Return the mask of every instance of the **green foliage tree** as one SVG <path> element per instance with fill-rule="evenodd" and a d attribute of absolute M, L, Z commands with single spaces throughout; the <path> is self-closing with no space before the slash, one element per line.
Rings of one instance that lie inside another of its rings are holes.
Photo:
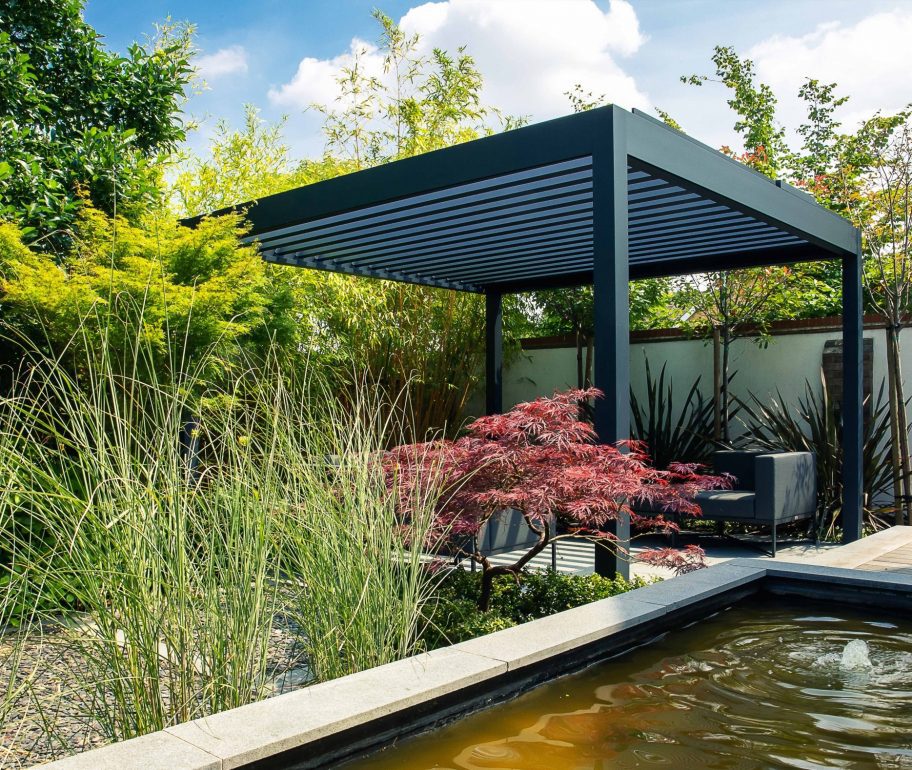
<path fill-rule="evenodd" d="M 180 112 L 186 88 L 191 80 L 191 27 L 179 25 L 160 26 L 157 37 L 145 44 L 132 44 L 125 57 L 105 49 L 94 29 L 82 19 L 83 0 L 8 0 L 0 9 L 0 191 L 0 217 L 16 222 L 29 240 L 62 253 L 69 247 L 68 232 L 83 201 L 87 199 L 103 211 L 133 214 L 158 196 L 160 171 L 153 161 L 174 150 L 186 135 Z"/>
<path fill-rule="evenodd" d="M 727 104 L 738 115 L 734 128 L 742 136 L 744 155 L 738 155 L 730 148 L 724 146 L 723 151 L 770 177 L 775 178 L 788 161 L 788 151 L 783 128 L 776 123 L 775 112 L 777 100 L 772 90 L 768 85 L 756 82 L 756 74 L 753 62 L 749 59 L 739 57 L 734 48 L 727 46 L 715 46 L 712 58 L 715 68 L 715 76 L 699 75 L 681 76 L 681 82 L 699 87 L 708 82 L 722 83 L 731 92 Z"/>
<path fill-rule="evenodd" d="M 172 186 L 172 196 L 179 211 L 186 216 L 202 215 L 238 203 L 253 200 L 306 183 L 306 177 L 295 168 L 282 134 L 284 118 L 277 124 L 268 124 L 259 117 L 258 110 L 248 103 L 245 107 L 243 127 L 233 131 L 228 122 L 222 119 L 216 123 L 214 136 L 209 145 L 209 158 L 188 157 L 181 166 Z"/>
<path fill-rule="evenodd" d="M 419 55 L 419 37 L 406 35 L 391 18 L 379 11 L 372 13 L 380 28 L 379 49 L 383 56 L 384 78 L 367 75 L 364 66 L 365 49 L 356 50 L 352 65 L 343 69 L 338 81 L 337 106 L 316 103 L 312 107 L 323 115 L 327 153 L 352 163 L 355 170 L 465 142 L 492 133 L 494 129 L 489 123 L 493 118 L 505 130 L 524 123 L 524 118 L 503 117 L 497 109 L 481 102 L 483 76 L 463 46 L 454 55 L 436 47 L 429 56 Z"/>
<path fill-rule="evenodd" d="M 365 75 L 362 50 L 338 78 L 338 98 L 330 105 L 313 105 L 324 116 L 325 152 L 323 158 L 295 162 L 282 136 L 282 124 L 269 125 L 259 119 L 253 106 L 247 109 L 243 127 L 233 132 L 226 123 L 219 124 L 207 159 L 184 159 L 171 195 L 182 214 L 198 214 L 346 173 L 472 139 L 493 132 L 492 122 L 505 130 L 523 121 L 507 118 L 481 102 L 482 77 L 470 55 L 460 48 L 455 56 L 436 49 L 429 57 L 418 54 L 419 38 L 405 35 L 387 15 L 374 12 L 380 31 L 379 50 L 384 58 L 384 78 Z M 331 368 L 343 394 L 365 376 L 392 394 L 408 385 L 416 437 L 446 425 L 456 430 L 461 414 L 480 377 L 483 358 L 483 308 L 478 297 L 436 289 L 275 266 L 275 274 L 288 291 L 296 319 L 295 346 L 310 361 Z M 519 331 L 522 321 L 518 299 L 507 301 L 508 327 Z"/>
<path fill-rule="evenodd" d="M 790 271 L 784 268 L 763 267 L 737 271 L 720 271 L 675 279 L 676 301 L 689 309 L 684 326 L 697 331 L 712 330 L 714 342 L 718 347 L 714 378 L 714 390 L 716 405 L 717 438 L 727 442 L 731 440 L 730 426 L 731 400 L 729 386 L 732 375 L 730 369 L 732 342 L 745 331 L 746 327 L 760 325 L 758 337 L 762 339 L 763 324 L 769 320 L 772 307 L 782 299 Z"/>
<path fill-rule="evenodd" d="M 869 306 L 886 320 L 888 385 L 893 456 L 896 523 L 901 525 L 908 516 L 912 521 L 912 462 L 907 428 L 906 399 L 902 374 L 901 331 L 907 326 L 912 304 L 912 144 L 912 107 L 889 116 L 877 114 L 865 121 L 854 135 L 838 136 L 836 170 L 820 176 L 815 185 L 824 200 L 832 199 L 838 208 L 861 229 L 865 256 L 864 276 Z"/>
<path fill-rule="evenodd" d="M 455 56 L 436 48 L 429 57 L 419 54 L 419 37 L 406 35 L 387 15 L 377 11 L 373 15 L 380 28 L 379 49 L 384 58 L 384 78 L 365 75 L 362 51 L 357 52 L 353 63 L 339 76 L 337 106 L 313 105 L 324 117 L 326 151 L 321 170 L 339 173 L 368 167 L 468 141 L 493 132 L 492 122 L 505 130 L 521 124 L 524 119 L 506 117 L 481 101 L 482 76 L 471 56 L 461 47 Z M 392 282 L 372 282 L 367 287 L 358 279 L 340 279 L 323 284 L 336 298 L 326 324 L 344 343 L 356 371 L 366 373 L 393 393 L 408 384 L 415 417 L 415 433 L 418 438 L 447 424 L 453 430 L 481 374 L 483 358 L 483 307 L 478 296 Z M 507 319 L 518 318 L 517 301 L 507 302 Z M 337 162 L 331 169 L 328 158 Z"/>
<path fill-rule="evenodd" d="M 740 58 L 731 47 L 716 46 L 713 57 L 718 78 L 732 92 L 728 104 L 739 115 L 734 127 L 743 137 L 744 155 L 731 154 L 770 177 L 782 173 L 788 180 L 812 194 L 819 203 L 849 218 L 862 231 L 865 262 L 866 307 L 886 318 L 888 386 L 894 475 L 893 484 L 897 524 L 912 516 L 912 464 L 907 430 L 906 402 L 901 371 L 900 331 L 906 326 L 912 298 L 912 271 L 909 264 L 910 207 L 908 191 L 912 174 L 912 144 L 909 108 L 889 117 L 877 113 L 852 133 L 843 133 L 836 112 L 849 98 L 838 93 L 838 85 L 808 78 L 797 93 L 806 106 L 807 119 L 795 129 L 802 146 L 793 152 L 785 144 L 784 131 L 775 121 L 776 97 L 767 85 L 757 83 L 752 61 Z M 834 261 L 795 265 L 780 307 L 799 317 L 841 313 L 840 266 Z M 711 79 L 705 76 L 682 77 L 683 82 L 699 86 Z"/>
<path fill-rule="evenodd" d="M 209 360 L 209 374 L 214 378 L 232 366 L 241 347 L 254 357 L 272 338 L 287 348 L 293 345 L 294 325 L 288 317 L 292 312 L 285 288 L 252 247 L 240 245 L 238 237 L 242 230 L 237 216 L 208 220 L 195 230 L 181 227 L 171 217 L 149 218 L 140 226 L 107 215 L 83 203 L 72 225 L 73 248 L 60 264 L 50 254 L 27 246 L 13 224 L 0 225 L 0 287 L 3 298 L 0 320 L 8 333 L 0 355 L 6 363 L 14 364 L 21 355 L 20 339 L 29 338 L 48 354 L 63 360 L 69 370 L 77 373 L 90 363 L 85 360 L 86 351 L 118 350 L 125 370 L 153 367 L 157 378 L 167 377 L 176 350 L 188 361 Z M 131 359 L 130 351 L 138 337 L 150 353 L 140 361 Z"/>

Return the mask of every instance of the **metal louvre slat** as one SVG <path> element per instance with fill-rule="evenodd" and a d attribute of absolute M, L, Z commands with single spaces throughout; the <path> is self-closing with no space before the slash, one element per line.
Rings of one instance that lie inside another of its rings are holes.
<path fill-rule="evenodd" d="M 630 248 L 637 250 L 644 247 L 652 247 L 661 248 L 678 243 L 698 244 L 710 241 L 715 241 L 738 238 L 748 236 L 769 234 L 774 235 L 782 233 L 762 223 L 758 222 L 750 225 L 739 224 L 735 226 L 712 229 L 704 228 L 695 233 L 691 232 L 673 233 L 658 237 L 647 237 L 630 240 Z"/>
<path fill-rule="evenodd" d="M 674 196 L 670 196 L 660 202 L 644 201 L 633 203 L 628 205 L 628 212 L 633 213 L 639 213 L 643 211 L 650 211 L 662 209 L 668 209 L 672 207 L 679 207 L 691 203 L 695 203 L 703 200 L 695 193 L 685 191 Z"/>
<path fill-rule="evenodd" d="M 531 253 L 536 254 L 545 248 L 560 247 L 574 247 L 587 246 L 591 251 L 591 232 L 585 232 L 568 237 L 564 233 L 556 237 L 522 241 L 515 245 L 506 248 L 500 247 L 483 247 L 468 251 L 454 251 L 443 265 L 437 256 L 421 256 L 413 257 L 408 260 L 390 260 L 369 263 L 373 266 L 384 267 L 394 264 L 410 270 L 423 270 L 427 267 L 439 266 L 448 270 L 455 265 L 472 264 L 498 258 L 503 258 Z"/>
<path fill-rule="evenodd" d="M 646 209 L 635 212 L 628 212 L 628 227 L 640 227 L 647 223 L 675 220 L 693 215 L 699 216 L 705 213 L 738 213 L 725 206 L 709 200 L 700 198 L 683 204 L 679 203 L 652 209 Z"/>
<path fill-rule="evenodd" d="M 573 231 L 582 227 L 591 230 L 592 226 L 591 212 L 584 211 L 576 213 L 526 223 L 524 227 L 501 228 L 482 231 L 478 234 L 459 238 L 449 237 L 417 239 L 403 242 L 400 246 L 385 245 L 371 248 L 357 249 L 344 249 L 337 253 L 316 255 L 307 249 L 296 251 L 296 253 L 313 257 L 318 260 L 325 259 L 355 263 L 373 257 L 384 259 L 391 256 L 403 257 L 469 247 L 478 244 L 502 244 L 507 245 L 525 237 L 530 237 L 545 233 L 554 234 Z"/>
<path fill-rule="evenodd" d="M 578 246 L 574 247 L 541 249 L 519 256 L 487 263 L 483 262 L 471 264 L 458 263 L 448 267 L 446 274 L 458 280 L 473 280 L 492 271 L 499 271 L 506 267 L 512 269 L 527 265 L 534 265 L 541 267 L 543 260 L 559 260 L 570 257 L 573 264 L 579 265 L 578 257 L 588 257 L 591 264 L 592 252 L 591 246 Z"/>
<path fill-rule="evenodd" d="M 479 181 L 447 189 L 390 201 L 334 215 L 309 220 L 250 237 L 260 239 L 278 236 L 340 224 L 361 222 L 388 214 L 392 216 L 401 215 L 407 220 L 425 205 L 427 211 L 437 210 L 441 207 L 456 206 L 493 197 L 508 197 L 517 192 L 534 190 L 561 184 L 566 180 L 576 181 L 591 178 L 591 157 L 586 157 L 525 171 Z"/>
<path fill-rule="evenodd" d="M 735 212 L 723 212 L 706 215 L 690 215 L 674 221 L 664 221 L 652 224 L 641 224 L 627 227 L 631 238 L 681 232 L 692 230 L 699 230 L 703 228 L 715 228 L 718 224 L 755 223 L 757 220 L 742 216 Z"/>
<path fill-rule="evenodd" d="M 670 256 L 678 258 L 693 256 L 705 256 L 710 254 L 727 253 L 734 253 L 744 250 L 755 250 L 767 247 L 772 249 L 788 245 L 798 245 L 807 243 L 799 238 L 786 233 L 782 233 L 775 237 L 769 237 L 762 239 L 743 239 L 726 241 L 725 245 L 721 245 L 715 248 L 711 247 L 701 248 L 663 249 L 645 250 L 631 255 L 631 262 L 640 262 Z"/>
<path fill-rule="evenodd" d="M 479 234 L 507 233 L 525 229 L 526 223 L 567 222 L 591 217 L 591 201 L 584 200 L 573 202 L 562 201 L 559 205 L 552 206 L 544 213 L 540 210 L 519 210 L 507 216 L 501 216 L 463 224 L 443 224 L 431 227 L 410 228 L 404 232 L 396 231 L 396 237 L 374 237 L 361 240 L 333 242 L 330 247 L 294 244 L 291 248 L 298 252 L 304 252 L 316 257 L 355 259 L 358 255 L 394 251 L 401 246 L 455 242 Z"/>
<path fill-rule="evenodd" d="M 390 271 L 374 271 L 366 269 L 348 267 L 342 269 L 331 264 L 317 266 L 305 259 L 297 259 L 290 255 L 273 256 L 268 254 L 262 254 L 265 261 L 297 267 L 302 267 L 365 277 L 383 279 L 469 292 L 483 292 L 483 287 L 472 284 L 433 278 L 428 276 Z"/>

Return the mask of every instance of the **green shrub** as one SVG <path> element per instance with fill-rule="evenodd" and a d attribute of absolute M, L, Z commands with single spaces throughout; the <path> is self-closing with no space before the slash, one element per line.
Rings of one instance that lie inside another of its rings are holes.
<path fill-rule="evenodd" d="M 481 589 L 481 573 L 457 569 L 448 573 L 438 586 L 435 597 L 426 607 L 427 627 L 423 636 L 424 643 L 430 649 L 466 640 L 632 590 L 646 585 L 651 582 L 639 577 L 628 581 L 620 576 L 612 579 L 596 575 L 566 575 L 549 570 L 544 572 L 534 571 L 524 572 L 519 582 L 511 576 L 499 576 L 495 578 L 490 609 L 486 613 L 478 610 L 478 600 Z"/>

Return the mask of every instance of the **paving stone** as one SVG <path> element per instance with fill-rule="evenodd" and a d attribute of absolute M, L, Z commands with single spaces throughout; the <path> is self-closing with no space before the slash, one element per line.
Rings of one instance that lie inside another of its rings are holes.
<path fill-rule="evenodd" d="M 219 758 L 177 737 L 164 732 L 156 732 L 145 736 L 117 743 L 42 765 L 42 770 L 221 770 L 223 764 Z"/>
<path fill-rule="evenodd" d="M 888 553 L 912 544 L 912 526 L 894 526 L 849 544 L 830 550 L 813 560 L 815 564 L 851 568 L 862 566 L 868 562 L 874 561 Z"/>
<path fill-rule="evenodd" d="M 450 648 L 444 648 L 228 711 L 169 728 L 168 732 L 222 759 L 224 770 L 228 770 L 297 747 L 335 732 L 359 725 L 398 710 L 434 699 L 505 672 L 508 668 L 504 662 Z"/>
<path fill-rule="evenodd" d="M 623 630 L 655 620 L 666 613 L 665 606 L 631 600 L 625 595 L 599 601 L 458 644 L 455 648 L 506 662 L 511 671 L 575 649 Z"/>
<path fill-rule="evenodd" d="M 704 600 L 763 578 L 766 573 L 766 564 L 754 564 L 752 560 L 744 560 L 745 563 L 728 562 L 700 570 L 655 584 L 636 589 L 624 595 L 631 601 L 647 602 L 671 609 L 675 609 L 696 604 Z"/>

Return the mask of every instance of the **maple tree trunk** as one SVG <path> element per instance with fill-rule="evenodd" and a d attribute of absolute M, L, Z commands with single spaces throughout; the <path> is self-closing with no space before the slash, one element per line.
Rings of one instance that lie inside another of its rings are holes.
<path fill-rule="evenodd" d="M 490 602 L 492 593 L 494 577 L 499 574 L 507 574 L 510 572 L 507 568 L 497 567 L 492 567 L 482 570 L 481 583 L 481 590 L 478 603 L 479 609 L 483 612 L 487 612 L 490 608 Z"/>
<path fill-rule="evenodd" d="M 546 521 L 540 529 L 533 524 L 527 515 L 523 514 L 526 524 L 533 533 L 537 534 L 539 538 L 535 545 L 528 551 L 513 565 L 505 566 L 492 566 L 485 556 L 481 558 L 482 571 L 481 582 L 481 589 L 478 604 L 480 611 L 487 612 L 490 608 L 490 603 L 493 590 L 493 581 L 496 576 L 510 574 L 517 579 L 523 568 L 551 542 L 550 526 Z"/>

